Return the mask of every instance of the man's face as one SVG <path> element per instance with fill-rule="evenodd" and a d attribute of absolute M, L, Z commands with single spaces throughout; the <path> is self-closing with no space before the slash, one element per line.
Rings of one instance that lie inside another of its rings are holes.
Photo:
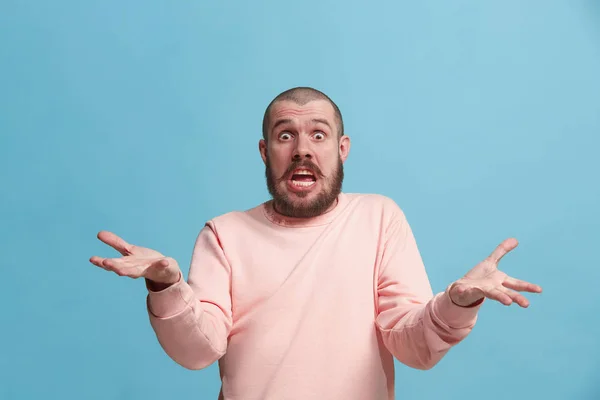
<path fill-rule="evenodd" d="M 302 105 L 289 101 L 276 102 L 271 109 L 268 137 L 268 141 L 261 140 L 259 144 L 260 152 L 266 167 L 266 176 L 268 189 L 274 200 L 276 211 L 290 217 L 307 218 L 317 216 L 327 211 L 334 203 L 341 190 L 343 178 L 343 164 L 347 157 L 351 141 L 346 135 L 338 139 L 338 127 L 335 121 L 334 109 L 330 103 L 324 100 L 315 100 Z"/>

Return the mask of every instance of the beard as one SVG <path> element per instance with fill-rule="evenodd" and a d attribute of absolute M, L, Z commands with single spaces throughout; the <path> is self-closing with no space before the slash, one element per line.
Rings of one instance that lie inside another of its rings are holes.
<path fill-rule="evenodd" d="M 338 164 L 337 168 L 331 175 L 327 177 L 322 174 L 319 168 L 310 161 L 298 161 L 292 163 L 282 177 L 278 178 L 274 176 L 270 163 L 268 155 L 267 154 L 265 172 L 268 191 L 271 195 L 273 199 L 273 204 L 276 211 L 284 216 L 298 218 L 310 218 L 318 216 L 326 212 L 337 199 L 341 192 L 344 175 L 343 164 L 341 158 L 338 154 Z M 310 193 L 294 193 L 296 200 L 291 199 L 289 195 L 280 189 L 280 183 L 285 182 L 289 177 L 289 173 L 299 167 L 305 167 L 310 168 L 323 183 L 323 188 L 312 201 L 302 200 Z"/>

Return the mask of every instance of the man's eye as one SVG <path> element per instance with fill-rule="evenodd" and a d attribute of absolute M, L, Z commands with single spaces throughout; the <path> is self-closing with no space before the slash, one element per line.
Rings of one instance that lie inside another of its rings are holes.
<path fill-rule="evenodd" d="M 319 140 L 323 140 L 325 137 L 325 135 L 321 132 L 316 132 L 314 136 L 315 139 Z"/>
<path fill-rule="evenodd" d="M 289 133 L 285 132 L 284 132 L 280 134 L 279 138 L 282 140 L 289 140 L 291 139 L 291 135 Z"/>

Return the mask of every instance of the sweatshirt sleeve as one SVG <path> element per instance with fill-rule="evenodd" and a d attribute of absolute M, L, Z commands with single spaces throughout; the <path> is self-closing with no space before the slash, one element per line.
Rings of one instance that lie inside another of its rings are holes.
<path fill-rule="evenodd" d="M 187 282 L 181 277 L 177 283 L 161 291 L 152 291 L 148 286 L 147 308 L 151 325 L 161 346 L 174 361 L 188 369 L 203 369 L 222 357 L 226 351 L 229 333 L 232 325 L 231 292 L 231 269 L 219 241 L 213 224 L 209 221 L 198 235 L 194 248 Z"/>
<path fill-rule="evenodd" d="M 407 366 L 419 369 L 430 369 L 438 363 L 451 347 L 457 344 L 470 333 L 476 321 L 480 305 L 468 308 L 457 306 L 451 300 L 448 293 L 448 288 L 443 292 L 434 295 L 412 231 L 403 213 L 398 209 L 384 236 L 383 250 L 377 276 L 377 311 L 376 324 L 381 333 L 384 344 L 394 357 Z"/>

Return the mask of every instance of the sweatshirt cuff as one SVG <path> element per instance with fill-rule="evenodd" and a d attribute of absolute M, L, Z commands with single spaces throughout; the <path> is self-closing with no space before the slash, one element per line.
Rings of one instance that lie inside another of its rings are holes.
<path fill-rule="evenodd" d="M 433 313 L 449 327 L 457 329 L 469 327 L 473 326 L 475 324 L 479 310 L 483 302 L 477 305 L 470 307 L 462 307 L 453 303 L 449 295 L 448 289 L 445 291 L 437 295 L 433 305 Z"/>
<path fill-rule="evenodd" d="M 147 305 L 150 313 L 157 318 L 168 318 L 176 315 L 184 311 L 193 300 L 195 295 L 191 287 L 185 281 L 181 275 L 180 276 L 179 280 L 175 283 L 167 288 L 159 291 L 152 291 L 146 281 L 146 285 L 148 292 Z"/>

